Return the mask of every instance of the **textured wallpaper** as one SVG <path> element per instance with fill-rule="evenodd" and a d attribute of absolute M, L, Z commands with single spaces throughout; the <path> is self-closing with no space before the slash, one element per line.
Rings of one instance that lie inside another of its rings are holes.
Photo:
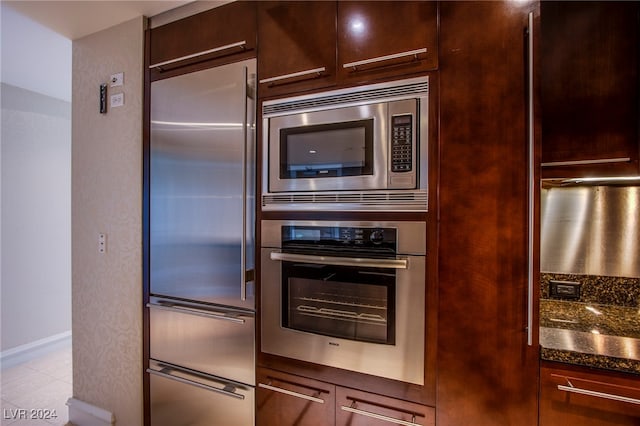
<path fill-rule="evenodd" d="M 142 344 L 141 271 L 142 253 L 141 230 L 143 55 L 143 38 L 144 18 L 140 17 L 73 42 L 72 125 L 72 281 L 73 389 L 74 397 L 114 413 L 118 425 L 134 426 L 142 424 L 143 410 L 142 375 Z M 109 109 L 107 114 L 99 114 L 99 85 L 108 81 L 110 75 L 124 71 L 124 86 L 109 89 L 109 95 L 124 92 L 124 106 Z M 98 233 L 106 233 L 107 253 L 98 253 Z"/>

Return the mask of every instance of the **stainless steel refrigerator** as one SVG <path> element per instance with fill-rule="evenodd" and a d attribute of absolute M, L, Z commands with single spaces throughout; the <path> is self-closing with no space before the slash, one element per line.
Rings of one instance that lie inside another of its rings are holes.
<path fill-rule="evenodd" d="M 254 425 L 255 346 L 254 253 L 255 196 L 255 59 L 151 82 L 151 103 L 149 245 L 150 284 L 149 317 L 149 346 L 150 416 L 152 426 L 207 425 Z"/>

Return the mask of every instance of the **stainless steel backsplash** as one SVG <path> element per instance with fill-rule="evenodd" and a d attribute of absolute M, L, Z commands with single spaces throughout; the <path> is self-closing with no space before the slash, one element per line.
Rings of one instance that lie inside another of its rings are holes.
<path fill-rule="evenodd" d="M 541 194 L 541 272 L 628 277 L 640 277 L 640 186 L 619 187 L 615 186 L 578 186 L 543 188 Z"/>

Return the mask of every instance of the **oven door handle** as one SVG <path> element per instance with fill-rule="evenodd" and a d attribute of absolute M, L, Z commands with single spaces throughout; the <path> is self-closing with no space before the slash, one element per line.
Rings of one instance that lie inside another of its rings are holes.
<path fill-rule="evenodd" d="M 408 269 L 408 258 L 387 259 L 338 257 L 330 256 L 308 255 L 288 253 L 273 251 L 270 254 L 270 260 L 296 262 L 313 264 L 332 265 L 358 267 L 369 267 L 389 269 Z"/>

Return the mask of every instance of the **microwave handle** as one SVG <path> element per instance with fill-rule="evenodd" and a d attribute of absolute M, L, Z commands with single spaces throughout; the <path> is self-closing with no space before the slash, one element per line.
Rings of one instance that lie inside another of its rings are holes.
<path fill-rule="evenodd" d="M 408 258 L 388 259 L 360 258 L 309 255 L 286 253 L 274 251 L 270 253 L 270 260 L 297 262 L 315 264 L 360 267 L 369 267 L 391 269 L 408 269 Z"/>

